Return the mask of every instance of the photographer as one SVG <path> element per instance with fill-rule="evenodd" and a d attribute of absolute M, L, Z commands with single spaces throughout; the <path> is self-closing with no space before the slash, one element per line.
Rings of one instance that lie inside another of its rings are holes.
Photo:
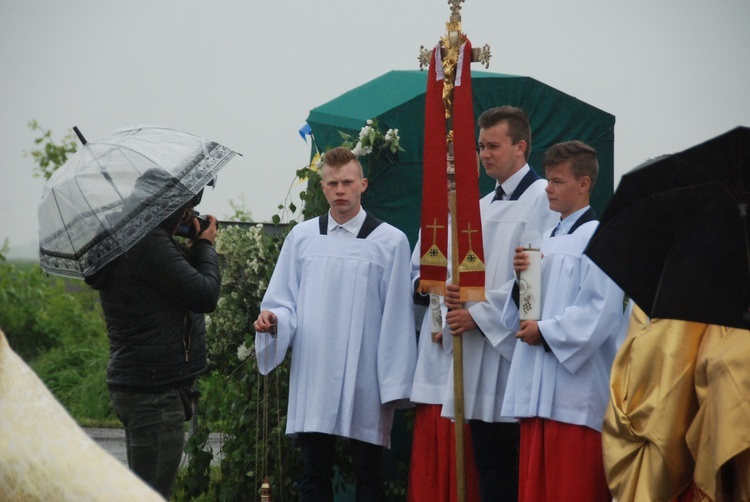
<path fill-rule="evenodd" d="M 196 377 L 206 370 L 206 338 L 204 314 L 214 310 L 218 302 L 221 282 L 217 255 L 213 247 L 217 229 L 216 217 L 206 216 L 204 226 L 195 218 L 194 207 L 201 200 L 199 194 L 152 230 L 125 253 L 85 281 L 98 291 L 107 325 L 110 348 L 107 382 L 113 407 L 125 427 L 128 464 L 131 470 L 168 500 L 181 460 L 184 441 L 184 422 L 192 417 L 197 393 L 192 387 Z M 136 189 L 154 182 L 161 174 L 148 171 L 136 183 Z M 192 230 L 185 245 L 179 244 L 172 237 L 179 230 L 184 231 L 186 227 Z"/>

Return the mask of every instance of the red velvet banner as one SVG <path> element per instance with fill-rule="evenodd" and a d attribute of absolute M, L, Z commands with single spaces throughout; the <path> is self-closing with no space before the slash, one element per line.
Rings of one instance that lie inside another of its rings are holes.
<path fill-rule="evenodd" d="M 421 224 L 420 273 L 420 292 L 444 295 L 447 275 L 448 237 L 449 228 L 448 224 L 447 161 L 446 124 L 445 110 L 442 99 L 443 83 L 440 43 L 433 50 L 433 59 L 429 67 L 425 106 L 422 203 Z"/>
<path fill-rule="evenodd" d="M 476 149 L 473 104 L 471 81 L 471 44 L 467 39 L 461 48 L 454 87 L 453 129 L 454 135 L 454 154 L 457 210 L 456 221 L 458 232 L 459 283 L 461 287 L 461 301 L 484 301 L 485 272 L 481 218 L 479 208 L 478 161 Z"/>

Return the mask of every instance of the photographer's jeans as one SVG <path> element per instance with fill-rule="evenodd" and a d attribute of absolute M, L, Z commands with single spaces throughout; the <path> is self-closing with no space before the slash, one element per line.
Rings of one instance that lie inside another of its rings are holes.
<path fill-rule="evenodd" d="M 180 396 L 176 388 L 157 394 L 110 391 L 110 396 L 115 412 L 125 427 L 127 456 L 129 468 L 167 500 L 169 500 L 172 488 L 182 457 L 185 433 L 184 434 L 185 414 Z"/>

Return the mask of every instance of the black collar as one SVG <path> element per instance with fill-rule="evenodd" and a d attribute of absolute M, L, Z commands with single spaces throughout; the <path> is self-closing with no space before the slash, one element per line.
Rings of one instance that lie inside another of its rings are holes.
<path fill-rule="evenodd" d="M 596 221 L 596 214 L 593 208 L 589 207 L 589 209 L 583 213 L 573 225 L 568 233 L 568 234 L 572 234 L 576 229 L 585 223 L 592 221 Z"/>
<path fill-rule="evenodd" d="M 529 172 L 526 173 L 516 188 L 511 195 L 508 200 L 514 201 L 518 200 L 525 191 L 528 188 L 537 180 L 544 179 L 530 166 Z"/>
<path fill-rule="evenodd" d="M 364 239 L 368 237 L 372 231 L 379 226 L 383 222 L 372 215 L 368 212 L 357 236 L 357 238 Z M 321 235 L 327 235 L 329 213 L 327 212 L 319 217 L 319 229 Z"/>

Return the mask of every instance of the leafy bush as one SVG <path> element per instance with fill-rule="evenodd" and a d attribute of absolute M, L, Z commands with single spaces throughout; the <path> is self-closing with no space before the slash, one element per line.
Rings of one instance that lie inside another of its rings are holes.
<path fill-rule="evenodd" d="M 23 360 L 30 361 L 59 343 L 59 330 L 50 332 L 45 328 L 43 319 L 37 317 L 37 313 L 42 314 L 50 296 L 54 296 L 65 290 L 62 281 L 54 281 L 47 282 L 38 267 L 23 271 L 5 261 L 4 256 L 0 262 L 0 327 L 4 332 L 12 348 Z"/>
<path fill-rule="evenodd" d="M 77 420 L 112 421 L 114 416 L 109 404 L 104 374 L 108 356 L 108 342 L 106 336 L 106 327 L 96 293 L 80 282 L 45 275 L 37 264 L 23 270 L 8 262 L 0 250 L 0 325 L 14 351 L 31 366 L 56 397 Z"/>
<path fill-rule="evenodd" d="M 39 357 L 33 364 L 33 368 L 51 391 L 79 423 L 93 423 L 99 425 L 103 423 L 119 423 L 110 405 L 106 381 L 106 369 L 108 358 L 108 343 L 106 337 L 92 340 L 93 343 L 78 343 L 68 346 L 56 347 Z"/>
<path fill-rule="evenodd" d="M 68 157 L 76 152 L 78 147 L 75 137 L 71 131 L 63 137 L 59 144 L 52 140 L 52 134 L 51 130 L 45 129 L 35 120 L 32 119 L 27 125 L 31 130 L 40 134 L 34 141 L 36 148 L 30 151 L 24 152 L 27 155 L 31 155 L 36 166 L 32 176 L 37 177 L 42 177 L 48 179 L 65 163 Z"/>

